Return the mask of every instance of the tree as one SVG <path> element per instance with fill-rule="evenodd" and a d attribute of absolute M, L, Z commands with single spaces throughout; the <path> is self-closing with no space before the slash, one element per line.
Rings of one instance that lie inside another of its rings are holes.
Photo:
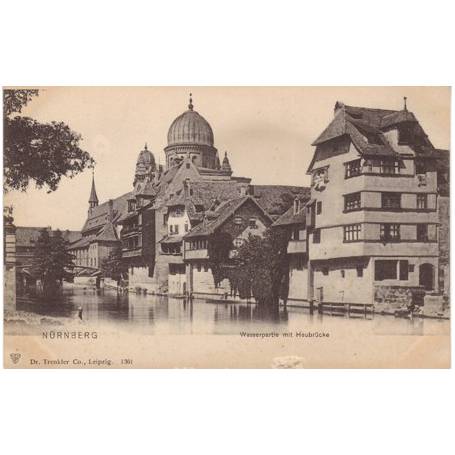
<path fill-rule="evenodd" d="M 33 261 L 32 272 L 35 277 L 41 280 L 43 288 L 43 293 L 47 295 L 55 293 L 59 283 L 61 284 L 63 280 L 71 277 L 71 271 L 74 266 L 73 259 L 75 258 L 67 250 L 67 241 L 63 238 L 62 233 L 58 230 L 51 235 L 48 229 L 43 229 L 37 241 Z"/>
<path fill-rule="evenodd" d="M 232 247 L 232 237 L 229 233 L 223 232 L 216 232 L 210 236 L 208 240 L 208 250 L 209 264 L 214 280 L 216 288 L 225 277 L 226 279 L 226 266 L 229 259 L 229 253 Z"/>
<path fill-rule="evenodd" d="M 288 291 L 288 269 L 289 271 L 287 252 L 287 246 L 289 238 L 289 234 L 285 229 L 273 228 L 266 231 L 264 237 L 254 236 L 250 235 L 249 237 L 239 249 L 236 261 L 238 265 L 231 269 L 231 275 L 236 285 L 239 286 L 240 296 L 244 294 L 247 298 L 249 291 L 259 305 L 278 307 L 280 297 L 287 299 Z"/>
<path fill-rule="evenodd" d="M 34 181 L 37 188 L 48 187 L 48 192 L 55 191 L 63 175 L 72 178 L 86 168 L 94 166 L 94 161 L 88 153 L 80 148 L 81 135 L 71 130 L 69 126 L 62 122 L 41 123 L 29 117 L 23 116 L 11 116 L 15 113 L 21 113 L 22 109 L 35 97 L 39 95 L 39 90 L 5 89 L 3 93 L 4 133 L 4 187 L 6 191 L 13 190 L 27 191 L 30 181 Z"/>
<path fill-rule="evenodd" d="M 104 277 L 109 277 L 118 282 L 127 274 L 128 270 L 127 264 L 122 260 L 122 251 L 120 246 L 119 246 L 112 250 L 111 250 L 107 258 L 104 259 L 101 264 L 101 268 Z"/>

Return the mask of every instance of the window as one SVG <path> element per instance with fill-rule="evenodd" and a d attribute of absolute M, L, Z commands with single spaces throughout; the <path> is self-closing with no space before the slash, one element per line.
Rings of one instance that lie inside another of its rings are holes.
<path fill-rule="evenodd" d="M 299 227 L 295 227 L 292 232 L 292 236 L 291 239 L 294 240 L 300 240 L 300 231 Z"/>
<path fill-rule="evenodd" d="M 375 280 L 380 281 L 388 279 L 397 279 L 397 260 L 375 260 Z"/>
<path fill-rule="evenodd" d="M 417 197 L 417 208 L 420 209 L 426 209 L 427 207 L 427 194 L 419 194 L 415 197 Z"/>
<path fill-rule="evenodd" d="M 341 277 L 344 278 L 345 278 L 345 270 L 341 270 L 340 273 L 341 271 Z"/>
<path fill-rule="evenodd" d="M 406 281 L 408 280 L 409 266 L 408 261 L 406 260 L 400 260 L 399 263 L 399 279 L 402 281 Z"/>
<path fill-rule="evenodd" d="M 327 267 L 323 267 L 325 268 L 322 268 L 322 274 L 326 276 L 329 274 L 329 269 Z"/>
<path fill-rule="evenodd" d="M 315 229 L 313 233 L 313 243 L 320 243 L 321 237 L 321 230 L 319 229 Z"/>
<path fill-rule="evenodd" d="M 318 215 L 322 213 L 322 201 L 318 201 L 316 204 L 316 212 Z"/>
<path fill-rule="evenodd" d="M 399 193 L 382 193 L 382 208 L 388 209 L 391 208 L 395 209 L 396 208 L 400 208 L 401 206 L 401 194 Z"/>
<path fill-rule="evenodd" d="M 424 224 L 418 224 L 417 227 L 417 241 L 421 242 L 425 242 L 428 241 L 428 225 Z"/>
<path fill-rule="evenodd" d="M 154 273 L 154 264 L 149 266 L 148 267 L 148 275 L 151 279 L 153 277 Z"/>
<path fill-rule="evenodd" d="M 361 173 L 361 161 L 362 160 L 358 159 L 345 163 L 345 178 L 348 178 L 360 175 Z"/>
<path fill-rule="evenodd" d="M 243 222 L 243 218 L 239 216 L 236 216 L 234 219 L 234 223 L 238 225 L 241 225 Z"/>
<path fill-rule="evenodd" d="M 200 272 L 201 272 L 201 263 L 197 263 L 197 271 Z"/>
<path fill-rule="evenodd" d="M 184 226 L 185 232 L 187 232 L 189 231 L 189 227 L 188 223 L 185 223 L 185 228 Z"/>
<path fill-rule="evenodd" d="M 167 223 L 168 219 L 168 214 L 164 214 L 163 217 L 163 225 L 164 227 Z"/>
<path fill-rule="evenodd" d="M 358 268 L 357 266 L 357 277 L 363 277 L 363 267 L 359 266 Z"/>
<path fill-rule="evenodd" d="M 396 241 L 400 239 L 400 226 L 397 224 L 381 224 L 380 227 L 380 236 L 381 240 L 388 241 Z"/>
<path fill-rule="evenodd" d="M 361 226 L 361 224 L 353 224 L 355 225 L 350 225 L 344 226 L 344 240 L 345 242 L 354 241 L 360 240 Z"/>
<path fill-rule="evenodd" d="M 381 173 L 390 175 L 391 174 L 399 174 L 399 162 L 394 160 L 385 160 L 381 161 Z"/>
<path fill-rule="evenodd" d="M 344 196 L 345 200 L 345 211 L 350 211 L 355 210 L 360 208 L 361 204 L 361 194 L 362 193 L 359 192 L 350 194 Z"/>
<path fill-rule="evenodd" d="M 174 232 L 174 226 L 172 225 L 169 226 L 170 234 L 173 234 Z"/>
<path fill-rule="evenodd" d="M 190 163 L 186 163 L 186 168 L 189 169 L 190 169 Z"/>
<path fill-rule="evenodd" d="M 208 264 L 204 264 L 204 272 L 208 272 L 209 270 Z"/>
<path fill-rule="evenodd" d="M 249 221 L 249 228 L 252 229 L 256 229 L 258 228 L 257 223 L 257 222 L 256 218 L 250 218 Z"/>
<path fill-rule="evenodd" d="M 174 232 L 175 234 L 179 234 L 179 225 L 175 225 L 174 228 Z"/>

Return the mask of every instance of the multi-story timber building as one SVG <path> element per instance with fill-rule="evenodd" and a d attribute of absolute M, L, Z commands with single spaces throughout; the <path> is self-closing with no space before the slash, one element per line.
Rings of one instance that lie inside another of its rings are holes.
<path fill-rule="evenodd" d="M 407 292 L 413 287 L 421 287 L 428 291 L 438 289 L 438 235 L 437 152 L 414 115 L 405 108 L 399 111 L 353 107 L 337 102 L 335 106 L 334 119 L 314 142 L 316 149 L 308 171 L 312 178 L 311 199 L 306 205 L 306 228 L 308 232 L 308 299 L 330 302 L 370 303 L 385 297 L 391 289 Z"/>

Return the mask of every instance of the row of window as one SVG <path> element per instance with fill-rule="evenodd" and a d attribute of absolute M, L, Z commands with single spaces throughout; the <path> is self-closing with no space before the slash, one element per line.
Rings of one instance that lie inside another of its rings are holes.
<path fill-rule="evenodd" d="M 141 246 L 138 235 L 137 237 L 136 235 L 135 237 L 133 237 L 123 240 L 123 248 L 126 249 L 135 249 Z"/>
<path fill-rule="evenodd" d="M 376 281 L 381 281 L 390 279 L 394 280 L 398 279 L 401 281 L 407 281 L 409 278 L 409 273 L 414 272 L 414 264 L 409 264 L 408 260 L 375 260 L 374 279 Z M 363 267 L 359 265 L 356 269 L 357 277 L 363 277 Z M 323 275 L 328 276 L 329 274 L 329 267 L 324 267 L 320 269 Z M 341 278 L 345 278 L 345 270 L 341 269 L 340 272 Z"/>
<path fill-rule="evenodd" d="M 181 247 L 180 243 L 174 244 L 170 244 L 162 243 L 161 246 L 161 250 L 163 254 L 171 254 L 175 255 L 177 254 L 181 254 Z"/>
<path fill-rule="evenodd" d="M 400 163 L 397 161 L 392 159 L 390 160 L 367 160 L 362 164 L 361 159 L 358 159 L 345 163 L 345 179 L 360 175 L 363 173 L 377 173 L 387 175 L 392 175 L 400 173 Z"/>
<path fill-rule="evenodd" d="M 194 250 L 207 249 L 208 247 L 208 240 L 206 239 L 198 239 L 200 240 L 196 240 L 188 242 L 187 241 L 188 249 L 190 250 Z"/>
<path fill-rule="evenodd" d="M 250 217 L 248 221 L 248 227 L 251 229 L 257 229 L 258 227 L 257 222 L 257 218 L 253 217 Z M 244 218 L 240 216 L 236 216 L 235 218 L 234 216 L 234 224 L 238 225 L 242 225 L 244 222 Z"/>
<path fill-rule="evenodd" d="M 401 239 L 400 234 L 400 225 L 393 223 L 384 223 L 380 225 L 380 241 L 385 241 L 389 242 L 394 241 L 398 241 Z M 362 224 L 354 224 L 343 226 L 344 238 L 343 236 L 345 242 L 350 242 L 362 240 Z M 428 224 L 416 224 L 416 242 L 424 242 L 429 241 L 428 228 Z M 321 229 L 315 229 L 313 232 L 313 243 L 321 243 Z"/>
<path fill-rule="evenodd" d="M 381 195 L 381 208 L 386 209 L 401 209 L 401 193 L 395 192 L 383 192 Z M 344 196 L 345 200 L 345 204 L 344 205 L 345 211 L 352 211 L 361 208 L 361 192 L 356 192 Z M 428 194 L 416 194 L 416 208 L 421 210 L 428 208 Z"/>

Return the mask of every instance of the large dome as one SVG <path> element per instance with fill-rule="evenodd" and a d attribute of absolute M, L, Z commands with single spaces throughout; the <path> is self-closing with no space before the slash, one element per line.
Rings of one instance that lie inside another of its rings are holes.
<path fill-rule="evenodd" d="M 174 120 L 169 129 L 168 134 L 168 146 L 189 144 L 213 146 L 214 142 L 214 138 L 212 129 L 208 122 L 197 112 L 193 110 L 193 106 L 190 98 L 189 109 Z"/>

